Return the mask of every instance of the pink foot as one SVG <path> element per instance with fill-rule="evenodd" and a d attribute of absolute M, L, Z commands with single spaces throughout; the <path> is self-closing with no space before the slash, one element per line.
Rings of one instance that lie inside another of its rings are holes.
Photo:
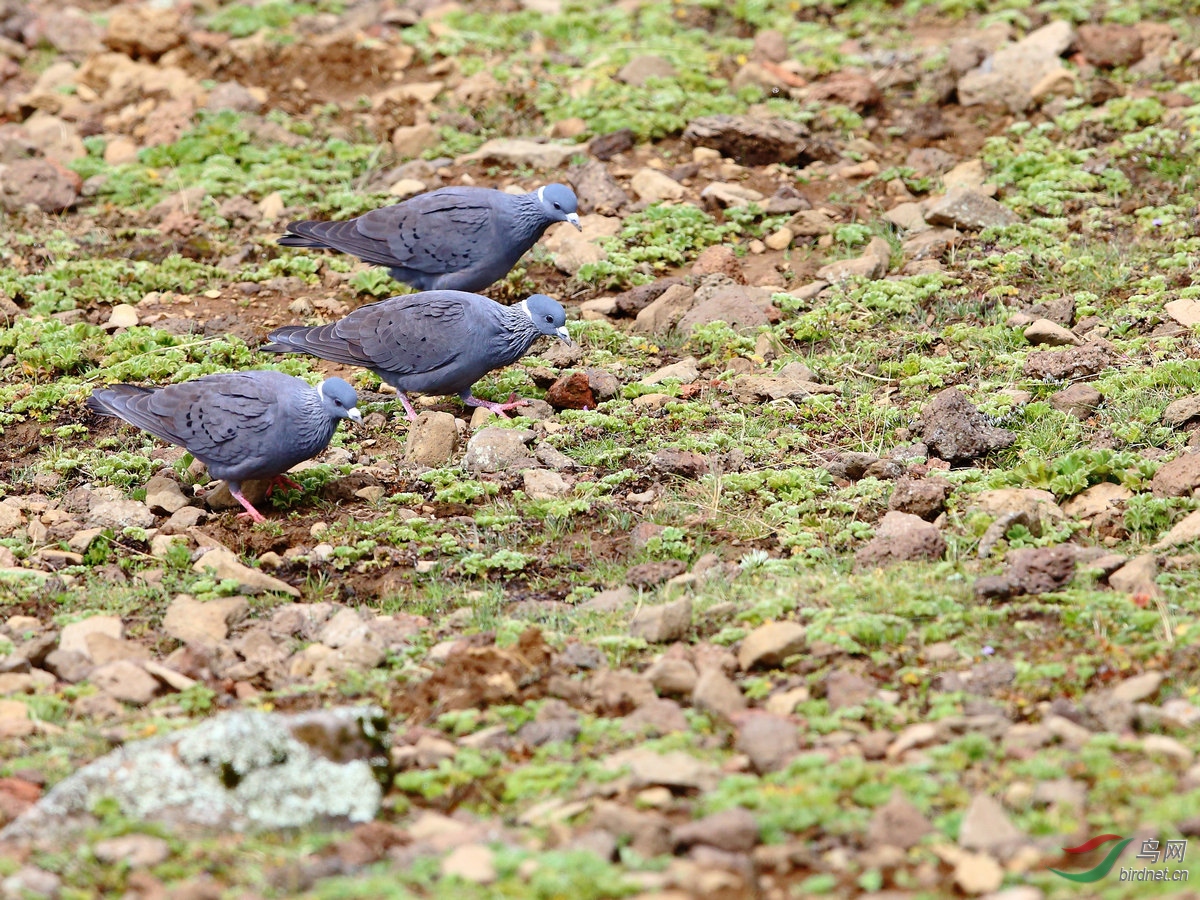
<path fill-rule="evenodd" d="M 482 407 L 504 418 L 509 418 L 507 411 L 530 405 L 530 401 L 525 399 L 517 399 L 515 393 L 511 394 L 508 401 L 501 403 L 479 399 L 469 393 L 462 397 L 464 403 L 469 406 Z"/>
<path fill-rule="evenodd" d="M 404 392 L 398 392 L 398 397 L 405 411 L 407 420 L 411 422 L 415 421 L 417 417 L 415 410 L 410 401 Z"/>
<path fill-rule="evenodd" d="M 303 491 L 303 486 L 284 475 L 282 474 L 276 476 L 271 481 L 266 490 L 266 496 L 270 496 L 275 489 L 283 487 Z"/>
<path fill-rule="evenodd" d="M 267 521 L 243 495 L 240 490 L 240 486 L 236 488 L 230 485 L 230 494 L 245 508 L 246 512 L 238 514 L 238 519 L 248 518 L 256 523 L 262 523 Z"/>

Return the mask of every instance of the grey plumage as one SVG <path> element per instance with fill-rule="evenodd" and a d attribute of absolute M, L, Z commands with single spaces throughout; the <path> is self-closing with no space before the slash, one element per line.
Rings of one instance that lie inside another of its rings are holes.
<path fill-rule="evenodd" d="M 485 407 L 501 415 L 527 401 L 512 401 L 503 404 L 480 400 L 472 395 L 470 387 L 487 373 L 519 360 L 539 335 L 554 336 L 570 344 L 563 307 L 549 296 L 536 294 L 513 306 L 505 306 L 479 294 L 443 290 L 404 295 L 363 306 L 336 322 L 318 327 L 289 326 L 270 332 L 269 339 L 274 342 L 260 348 L 269 352 L 302 352 L 335 362 L 368 368 L 396 389 L 410 421 L 417 417 L 406 392 L 442 395 L 458 394 L 467 405 Z"/>
<path fill-rule="evenodd" d="M 265 519 L 240 492 L 240 483 L 246 480 L 267 478 L 287 482 L 281 473 L 322 451 L 328 445 L 341 418 L 361 421 L 354 389 L 341 378 L 329 378 L 316 389 L 301 379 L 275 371 L 257 370 L 234 373 L 216 374 L 160 388 L 147 388 L 121 383 L 95 390 L 86 405 L 96 413 L 121 418 L 165 441 L 181 446 L 206 465 L 212 477 L 223 479 L 251 519 L 259 523 Z"/>
<path fill-rule="evenodd" d="M 503 278 L 553 223 L 567 221 L 580 228 L 576 196 L 568 186 L 552 184 L 518 196 L 493 189 L 474 187 L 446 187 L 340 222 L 302 221 L 290 223 L 278 244 L 291 247 L 327 248 L 354 255 L 369 263 L 388 267 L 390 276 L 421 291 L 440 290 L 479 291 Z"/>

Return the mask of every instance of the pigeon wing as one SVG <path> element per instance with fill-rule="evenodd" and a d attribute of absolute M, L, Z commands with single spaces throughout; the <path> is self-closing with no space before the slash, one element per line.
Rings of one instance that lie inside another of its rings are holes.
<path fill-rule="evenodd" d="M 491 246 L 497 213 L 494 192 L 446 189 L 419 196 L 403 203 L 373 211 L 359 218 L 357 227 L 364 237 L 376 241 L 385 241 L 390 252 L 391 262 L 380 263 L 428 273 L 456 272 L 469 267 Z"/>
<path fill-rule="evenodd" d="M 403 375 L 432 373 L 451 365 L 469 348 L 472 329 L 471 314 L 476 311 L 462 296 L 453 294 L 438 296 L 439 291 L 408 295 L 360 309 L 336 324 L 338 333 L 349 345 L 359 347 L 369 363 L 358 362 L 379 371 Z"/>
<path fill-rule="evenodd" d="M 234 466 L 269 452 L 269 435 L 278 418 L 278 387 L 238 373 L 208 377 L 149 391 L 128 385 L 116 385 L 108 391 L 112 396 L 101 395 L 116 415 L 162 439 L 184 447 L 208 465 Z"/>

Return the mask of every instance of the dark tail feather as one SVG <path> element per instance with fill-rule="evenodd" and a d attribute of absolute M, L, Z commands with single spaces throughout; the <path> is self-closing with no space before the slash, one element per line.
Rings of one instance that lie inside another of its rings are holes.
<path fill-rule="evenodd" d="M 139 396 L 153 393 L 153 389 L 128 384 L 118 383 L 105 388 L 94 390 L 86 402 L 87 408 L 100 415 L 124 418 L 124 412 L 129 400 Z"/>
<path fill-rule="evenodd" d="M 277 353 L 301 352 L 334 362 L 358 366 L 370 366 L 370 361 L 355 353 L 349 343 L 335 334 L 337 322 L 326 325 L 313 327 L 303 326 L 286 326 L 269 332 L 268 339 L 274 343 L 261 345 L 260 350 Z"/>

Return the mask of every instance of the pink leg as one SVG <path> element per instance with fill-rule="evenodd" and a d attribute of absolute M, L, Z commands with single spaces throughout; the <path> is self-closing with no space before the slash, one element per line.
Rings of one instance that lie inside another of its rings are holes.
<path fill-rule="evenodd" d="M 469 406 L 485 408 L 502 417 L 508 418 L 507 411 L 529 405 L 530 401 L 523 399 L 517 399 L 515 393 L 510 395 L 509 400 L 504 403 L 482 400 L 475 397 L 469 392 L 461 396 L 464 403 Z"/>
<path fill-rule="evenodd" d="M 266 520 L 243 495 L 240 490 L 240 486 L 236 488 L 232 485 L 229 485 L 231 495 L 245 508 L 246 512 L 238 514 L 238 518 L 248 518 L 257 523 L 265 522 Z"/>
<path fill-rule="evenodd" d="M 285 475 L 281 474 L 276 476 L 270 483 L 265 493 L 269 497 L 276 488 L 286 487 L 291 489 L 303 491 L 303 486 L 299 484 Z"/>
<path fill-rule="evenodd" d="M 415 410 L 412 405 L 407 396 L 404 392 L 400 391 L 398 393 L 398 397 L 406 413 L 406 417 L 408 421 L 415 421 L 417 417 Z"/>

